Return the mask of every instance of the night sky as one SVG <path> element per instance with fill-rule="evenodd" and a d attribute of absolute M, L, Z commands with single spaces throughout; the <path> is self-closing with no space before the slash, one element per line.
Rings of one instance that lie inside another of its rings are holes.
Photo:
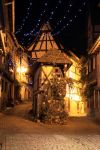
<path fill-rule="evenodd" d="M 16 26 L 16 35 L 18 40 L 23 46 L 28 47 L 33 41 L 38 33 L 40 28 L 44 23 L 49 22 L 52 28 L 52 34 L 53 34 L 55 38 L 57 38 L 64 47 L 73 51 L 77 54 L 81 53 L 80 54 L 80 55 L 85 54 L 86 50 L 87 29 L 87 22 L 89 6 L 89 1 L 87 0 L 20 0 L 16 0 Z M 91 0 L 90 4 L 91 3 L 94 7 L 94 2 L 95 0 Z M 96 0 L 97 1 L 99 2 L 100 1 Z"/>

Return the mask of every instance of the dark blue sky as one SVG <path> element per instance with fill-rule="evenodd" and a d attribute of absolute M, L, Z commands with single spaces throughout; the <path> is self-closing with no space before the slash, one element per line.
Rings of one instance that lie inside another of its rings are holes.
<path fill-rule="evenodd" d="M 20 0 L 16 0 L 16 35 L 19 41 L 25 46 L 29 46 L 29 45 L 34 39 L 42 24 L 48 21 L 49 21 L 50 24 L 53 30 L 52 32 L 54 35 L 54 36 L 58 38 L 60 42 L 64 45 L 65 48 L 70 49 L 76 51 L 81 54 L 85 54 L 84 53 L 86 49 L 87 27 L 88 10 L 89 2 L 88 0 L 41 0 Z M 93 6 L 95 6 L 93 0 L 91 0 L 91 5 L 93 2 Z"/>

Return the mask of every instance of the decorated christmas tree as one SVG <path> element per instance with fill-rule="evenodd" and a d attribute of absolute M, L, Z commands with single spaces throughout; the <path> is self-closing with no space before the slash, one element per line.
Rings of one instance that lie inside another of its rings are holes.
<path fill-rule="evenodd" d="M 52 123 L 53 122 L 59 123 L 63 123 L 66 119 L 67 118 L 67 114 L 64 109 L 64 97 L 66 93 L 66 81 L 63 77 L 59 78 L 57 78 L 56 76 L 50 80 L 50 83 L 49 81 L 47 85 L 47 82 L 44 86 L 45 91 L 44 92 L 44 99 L 42 103 L 41 112 L 41 118 L 43 121 L 47 121 L 48 123 L 48 121 Z"/>

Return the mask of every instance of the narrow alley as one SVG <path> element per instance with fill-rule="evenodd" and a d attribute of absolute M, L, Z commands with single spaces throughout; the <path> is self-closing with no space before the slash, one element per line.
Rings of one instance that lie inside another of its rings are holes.
<path fill-rule="evenodd" d="M 2 113 L 0 113 L 0 138 L 1 150 L 52 150 L 81 150 L 99 150 L 100 148 L 100 125 L 98 125 L 89 118 L 68 118 L 68 122 L 64 125 L 54 124 L 44 124 L 40 122 L 32 122 L 34 121 L 30 120 L 29 113 L 30 110 L 32 105 L 31 102 L 28 102 L 21 104 L 14 107 L 15 108 L 10 108 L 8 109 Z"/>
<path fill-rule="evenodd" d="M 100 150 L 100 0 L 33 0 L 0 0 L 0 150 Z"/>

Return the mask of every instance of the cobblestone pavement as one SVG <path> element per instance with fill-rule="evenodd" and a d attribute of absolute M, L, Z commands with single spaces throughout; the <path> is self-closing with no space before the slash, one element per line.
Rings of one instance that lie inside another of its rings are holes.
<path fill-rule="evenodd" d="M 89 135 L 76 135 L 78 136 L 72 135 L 74 136 L 69 135 L 65 136 L 66 135 L 46 135 L 28 134 L 30 135 L 24 134 L 18 134 L 14 135 L 7 135 L 3 137 L 3 143 L 2 150 L 100 150 L 100 136 L 98 135 L 96 135 L 92 137 Z"/>
<path fill-rule="evenodd" d="M 33 122 L 27 119 L 28 118 L 27 116 L 28 112 L 31 107 L 31 103 L 27 103 L 25 104 L 19 105 L 14 108 L 8 110 L 3 113 L 0 113 L 0 150 L 100 150 L 100 126 L 91 121 L 91 120 L 87 118 L 83 118 L 73 119 L 75 118 L 68 119 L 67 124 L 63 125 L 58 125 L 54 124 L 50 125 L 46 124 L 38 123 Z"/>

